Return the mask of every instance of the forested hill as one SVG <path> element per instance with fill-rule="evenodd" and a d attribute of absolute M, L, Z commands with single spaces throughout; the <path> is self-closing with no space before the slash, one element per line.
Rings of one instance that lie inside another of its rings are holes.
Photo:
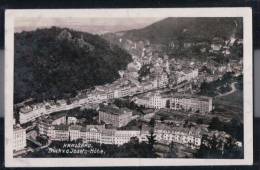
<path fill-rule="evenodd" d="M 109 43 L 105 40 L 96 35 L 85 33 L 63 28 L 52 27 L 47 29 L 38 29 L 34 31 L 15 33 L 15 58 L 14 97 L 15 103 L 31 97 L 41 101 L 47 99 L 65 98 L 75 94 L 79 90 L 93 87 L 95 85 L 100 85 L 111 82 L 118 78 L 119 78 L 118 70 L 125 69 L 128 63 L 132 60 L 130 55 L 128 53 L 117 46 Z"/>
<path fill-rule="evenodd" d="M 148 40 L 152 43 L 159 44 L 163 44 L 167 45 L 170 41 L 207 41 L 211 40 L 215 37 L 220 37 L 224 39 L 229 39 L 232 34 L 239 38 L 244 38 L 242 37 L 243 31 L 242 18 L 233 18 L 229 17 L 217 18 L 176 18 L 170 17 L 154 23 L 148 26 L 141 29 L 138 29 L 120 32 L 123 38 L 129 39 L 135 41 L 144 40 Z"/>

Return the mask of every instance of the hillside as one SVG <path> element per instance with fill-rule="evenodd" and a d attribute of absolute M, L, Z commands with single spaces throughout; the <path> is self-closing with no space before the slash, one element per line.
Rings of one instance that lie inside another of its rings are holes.
<path fill-rule="evenodd" d="M 190 41 L 194 40 L 201 41 L 205 41 L 213 39 L 215 37 L 220 37 L 224 39 L 227 39 L 234 33 L 237 37 L 242 38 L 242 18 L 167 18 L 140 29 L 132 30 L 120 32 L 122 35 L 122 37 L 135 41 L 144 40 L 149 40 L 151 43 L 168 45 L 167 44 L 172 41 Z"/>
<path fill-rule="evenodd" d="M 149 45 L 154 52 L 159 52 L 159 55 L 167 54 L 169 58 L 195 60 L 202 61 L 209 60 L 213 60 L 218 63 L 226 62 L 230 59 L 240 59 L 243 55 L 243 45 L 237 43 L 239 39 L 243 39 L 243 27 L 242 18 L 229 18 L 166 18 L 143 28 L 113 33 L 103 34 L 103 38 L 111 42 L 111 43 L 119 45 L 121 48 L 125 49 L 130 53 L 137 56 L 141 56 L 144 46 L 146 49 Z M 235 39 L 236 44 L 230 45 L 228 58 L 223 55 L 225 52 L 223 47 L 229 42 Z M 212 44 L 222 46 L 219 50 L 214 52 L 210 51 L 212 48 Z"/>
<path fill-rule="evenodd" d="M 132 60 L 130 55 L 116 45 L 112 45 L 105 40 L 96 35 L 65 29 L 54 27 L 46 29 L 38 29 L 34 31 L 23 32 L 15 34 L 15 64 L 14 87 L 14 97 L 15 103 L 31 97 L 39 101 L 47 99 L 54 99 L 68 97 L 75 94 L 79 90 L 93 87 L 95 85 L 100 85 L 111 82 L 120 77 L 117 70 L 125 69 L 128 63 Z"/>

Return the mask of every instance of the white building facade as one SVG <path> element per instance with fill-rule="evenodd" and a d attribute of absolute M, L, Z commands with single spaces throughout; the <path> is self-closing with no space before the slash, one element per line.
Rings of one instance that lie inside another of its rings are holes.
<path fill-rule="evenodd" d="M 26 130 L 20 127 L 21 126 L 16 126 L 16 124 L 13 129 L 13 150 L 16 151 L 23 150 L 26 146 Z"/>

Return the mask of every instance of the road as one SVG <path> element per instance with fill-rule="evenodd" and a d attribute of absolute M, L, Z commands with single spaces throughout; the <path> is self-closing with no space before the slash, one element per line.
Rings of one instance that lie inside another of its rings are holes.
<path fill-rule="evenodd" d="M 41 143 L 36 140 L 29 137 L 26 137 L 26 140 L 30 141 L 39 147 L 43 146 L 42 145 Z"/>
<path fill-rule="evenodd" d="M 233 82 L 231 85 L 231 89 L 232 87 L 231 91 L 221 94 L 220 94 L 217 96 L 216 95 L 216 99 L 218 97 L 228 96 L 227 95 L 234 93 L 237 89 L 235 86 L 235 84 L 238 82 Z"/>

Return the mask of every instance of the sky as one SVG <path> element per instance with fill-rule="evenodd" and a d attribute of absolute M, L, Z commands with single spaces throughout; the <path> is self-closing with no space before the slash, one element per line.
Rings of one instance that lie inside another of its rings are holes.
<path fill-rule="evenodd" d="M 135 18 L 86 18 L 88 17 L 82 18 L 69 18 L 65 17 L 67 18 L 20 18 L 16 19 L 15 24 L 15 32 L 27 31 L 34 30 L 38 28 L 47 28 L 52 26 L 65 27 L 66 27 L 77 30 L 82 31 L 88 32 L 94 34 L 98 34 L 110 32 L 115 32 L 133 29 L 137 29 L 142 28 L 160 20 L 164 18 L 139 18 L 141 17 Z"/>

